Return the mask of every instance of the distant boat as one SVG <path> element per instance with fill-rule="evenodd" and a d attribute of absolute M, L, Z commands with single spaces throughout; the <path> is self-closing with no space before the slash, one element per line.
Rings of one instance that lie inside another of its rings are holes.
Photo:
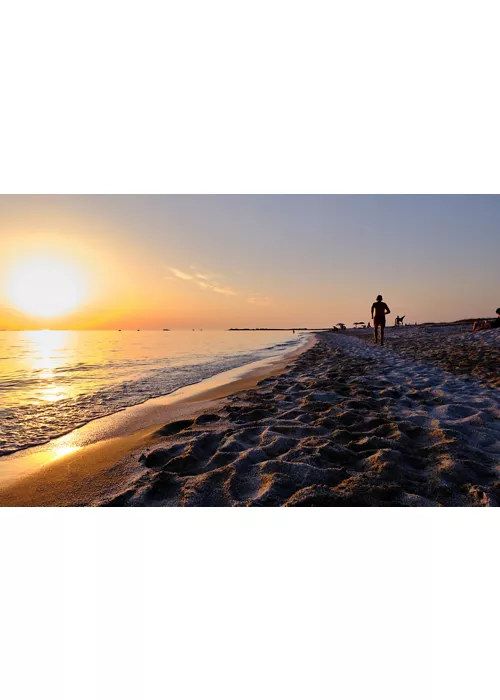
<path fill-rule="evenodd" d="M 167 328 L 166 328 L 162 330 L 165 332 L 169 332 L 171 330 Z"/>

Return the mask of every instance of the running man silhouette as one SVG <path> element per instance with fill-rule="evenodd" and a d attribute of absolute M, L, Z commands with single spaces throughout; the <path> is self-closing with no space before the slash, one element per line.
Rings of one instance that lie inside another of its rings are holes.
<path fill-rule="evenodd" d="M 378 342 L 378 332 L 380 327 L 381 345 L 384 346 L 384 335 L 386 323 L 386 315 L 390 314 L 391 312 L 389 308 L 385 302 L 383 302 L 383 298 L 380 294 L 372 306 L 371 314 L 374 321 L 374 341 L 376 345 Z"/>

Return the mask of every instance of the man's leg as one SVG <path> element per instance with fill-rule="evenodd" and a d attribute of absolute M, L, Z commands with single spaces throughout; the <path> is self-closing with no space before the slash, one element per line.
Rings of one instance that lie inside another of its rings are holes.
<path fill-rule="evenodd" d="M 381 344 L 383 347 L 384 343 L 385 324 L 385 323 L 382 323 L 380 327 L 381 339 Z"/>
<path fill-rule="evenodd" d="M 374 323 L 374 343 L 377 344 L 378 342 L 378 325 L 376 321 Z"/>

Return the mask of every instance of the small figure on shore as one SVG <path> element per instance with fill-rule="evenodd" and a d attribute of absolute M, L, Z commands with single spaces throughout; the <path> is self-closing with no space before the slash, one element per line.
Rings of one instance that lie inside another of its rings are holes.
<path fill-rule="evenodd" d="M 496 329 L 500 328 L 500 308 L 496 309 L 497 318 L 492 321 L 485 320 L 481 321 L 479 320 L 475 322 L 473 328 L 473 332 L 479 331 L 483 330 Z"/>
<path fill-rule="evenodd" d="M 381 345 L 384 346 L 384 337 L 386 322 L 386 316 L 392 312 L 384 301 L 382 295 L 379 295 L 376 302 L 372 306 L 371 314 L 374 321 L 374 341 L 376 345 L 378 342 L 378 333 L 380 328 Z"/>
<path fill-rule="evenodd" d="M 500 327 L 500 308 L 497 308 L 496 312 L 497 316 L 497 317 L 491 324 L 491 328 L 494 329 L 499 329 Z"/>
<path fill-rule="evenodd" d="M 403 316 L 401 317 L 398 315 L 395 320 L 395 325 L 398 327 L 404 325 L 404 320 L 406 316 Z"/>

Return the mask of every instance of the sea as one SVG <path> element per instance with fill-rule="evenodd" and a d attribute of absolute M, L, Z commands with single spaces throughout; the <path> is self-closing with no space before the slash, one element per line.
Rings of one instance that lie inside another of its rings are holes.
<path fill-rule="evenodd" d="M 242 332 L 220 331 L 43 331 L 0 331 L 0 456 L 45 443 L 95 419 L 170 393 L 182 387 L 194 384 L 223 372 L 260 360 L 279 356 L 306 342 L 305 334 L 280 331 L 246 331 Z"/>

